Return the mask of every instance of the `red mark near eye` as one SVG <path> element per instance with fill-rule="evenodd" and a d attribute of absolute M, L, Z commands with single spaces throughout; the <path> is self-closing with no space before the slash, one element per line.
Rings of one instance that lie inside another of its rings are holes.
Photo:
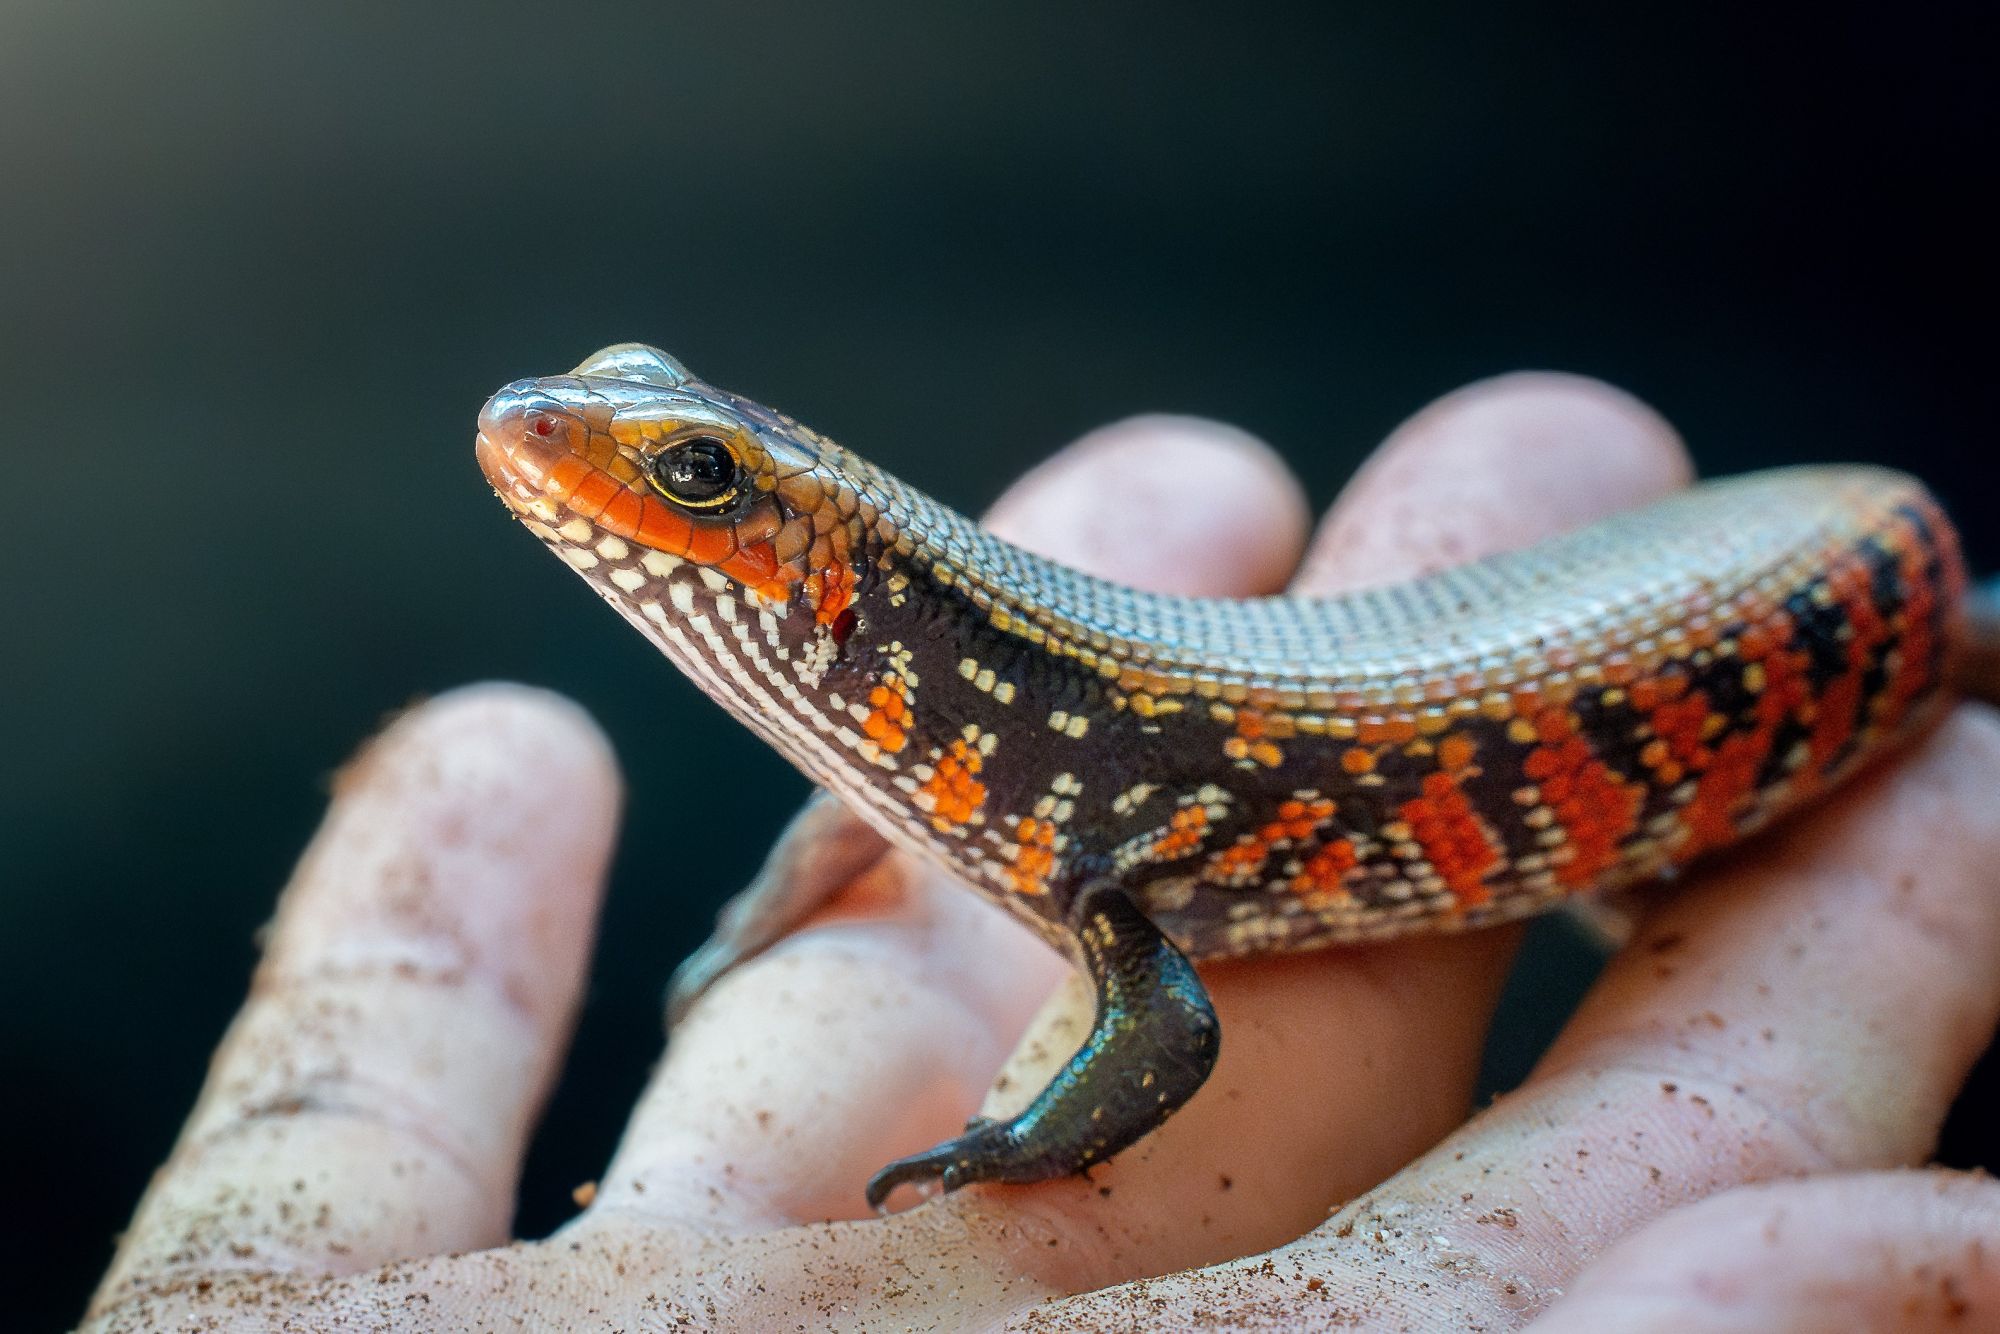
<path fill-rule="evenodd" d="M 539 416 L 533 421 L 532 429 L 535 434 L 542 437 L 547 437 L 555 434 L 558 428 L 558 424 L 554 418 L 549 416 Z"/>
<path fill-rule="evenodd" d="M 844 608 L 834 618 L 829 627 L 836 648 L 843 648 L 856 627 L 858 617 L 852 608 Z"/>

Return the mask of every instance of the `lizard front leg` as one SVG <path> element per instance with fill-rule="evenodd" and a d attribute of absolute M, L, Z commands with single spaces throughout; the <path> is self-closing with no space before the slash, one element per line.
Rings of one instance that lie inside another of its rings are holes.
<path fill-rule="evenodd" d="M 1219 1027 L 1209 999 L 1191 964 L 1121 890 L 1100 883 L 1082 891 L 1071 913 L 1081 963 L 1095 984 L 1096 1012 L 1092 1030 L 1078 1051 L 1026 1109 L 1010 1119 L 975 1121 L 963 1135 L 885 1166 L 869 1182 L 866 1199 L 878 1210 L 895 1186 L 937 1178 L 946 1192 L 976 1181 L 1033 1182 L 1074 1174 L 1108 1158 L 1153 1130 L 1192 1096 L 1211 1072 L 1219 1049 Z"/>

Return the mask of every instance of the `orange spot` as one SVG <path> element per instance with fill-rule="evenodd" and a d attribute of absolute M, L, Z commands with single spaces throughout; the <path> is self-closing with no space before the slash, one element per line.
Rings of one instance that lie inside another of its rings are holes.
<path fill-rule="evenodd" d="M 1294 799 L 1281 803 L 1273 819 L 1212 856 L 1203 872 L 1204 878 L 1227 884 L 1244 884 L 1255 878 L 1263 869 L 1273 849 L 1281 845 L 1299 842 L 1311 837 L 1323 821 L 1331 817 L 1337 807 L 1330 799 L 1316 798 L 1309 801 Z"/>
<path fill-rule="evenodd" d="M 907 726 L 910 716 L 910 706 L 901 677 L 892 672 L 885 677 L 883 683 L 872 688 L 868 696 L 869 712 L 862 722 L 863 732 L 889 752 L 900 752 L 907 745 Z M 958 741 L 953 744 L 962 747 L 965 743 Z"/>
<path fill-rule="evenodd" d="M 1342 838 L 1326 843 L 1308 859 L 1288 887 L 1299 894 L 1324 894 L 1343 890 L 1346 877 L 1358 864 L 1358 855 L 1352 841 Z"/>
<path fill-rule="evenodd" d="M 1671 786 L 1688 772 L 1701 772 L 1714 756 L 1705 741 L 1710 729 L 1709 699 L 1703 691 L 1688 691 L 1689 681 L 1684 673 L 1677 672 L 1635 683 L 1629 692 L 1634 707 L 1647 715 L 1658 749 L 1650 745 L 1641 752 L 1641 760 L 1652 769 L 1657 780 Z"/>
<path fill-rule="evenodd" d="M 1832 565 L 1827 576 L 1827 585 L 1852 634 L 1846 645 L 1846 668 L 1828 684 L 1817 704 L 1813 728 L 1808 741 L 1813 776 L 1824 776 L 1845 748 L 1859 724 L 1866 676 L 1878 649 L 1888 641 L 1890 630 L 1874 600 L 1871 575 L 1865 562 L 1850 551 Z"/>
<path fill-rule="evenodd" d="M 1752 710 L 1749 729 L 1728 735 L 1716 748 L 1682 817 L 1688 837 L 1676 854 L 1681 861 L 1734 839 L 1739 819 L 1754 798 L 1760 772 L 1771 751 L 1779 726 L 1807 702 L 1806 654 L 1784 648 L 1794 636 L 1790 617 L 1778 612 L 1756 637 L 1741 636 L 1738 644 L 1751 643 L 1756 655 L 1745 654 L 1746 661 L 1761 663 L 1765 681 Z"/>
<path fill-rule="evenodd" d="M 1407 715 L 1396 715 L 1391 717 L 1365 716 L 1358 720 L 1356 729 L 1357 739 L 1365 744 L 1399 744 L 1415 739 L 1419 732 L 1414 717 Z"/>
<path fill-rule="evenodd" d="M 1337 809 L 1336 802 L 1326 798 L 1316 798 L 1309 800 L 1288 800 L 1280 805 L 1276 820 L 1265 827 L 1275 841 L 1280 838 L 1296 842 L 1309 837 L 1323 821 L 1331 817 Z"/>
<path fill-rule="evenodd" d="M 1023 817 L 1015 827 L 1017 850 L 1004 874 L 1010 886 L 1017 892 L 1029 895 L 1042 895 L 1048 893 L 1048 878 L 1055 865 L 1056 826 L 1049 821 Z"/>
<path fill-rule="evenodd" d="M 917 790 L 931 799 L 931 823 L 941 831 L 966 824 L 984 803 L 987 793 L 986 786 L 976 779 L 983 766 L 983 758 L 976 748 L 962 739 L 955 739 L 936 763 L 932 776 Z"/>
<path fill-rule="evenodd" d="M 1491 895 L 1483 881 L 1500 863 L 1502 853 L 1476 817 L 1470 802 L 1449 774 L 1434 771 L 1423 779 L 1421 796 L 1401 804 L 1399 815 L 1411 826 L 1413 838 L 1462 907 L 1476 907 L 1489 901 Z"/>
<path fill-rule="evenodd" d="M 1190 854 L 1199 848 L 1208 831 L 1209 820 L 1206 808 L 1200 805 L 1191 805 L 1178 808 L 1170 818 L 1167 831 L 1154 842 L 1150 850 L 1150 859 L 1156 861 L 1172 860 Z"/>
<path fill-rule="evenodd" d="M 1359 747 L 1351 747 L 1343 753 L 1341 760 L 1343 770 L 1353 776 L 1372 772 L 1376 764 L 1376 757 L 1372 751 Z"/>
<path fill-rule="evenodd" d="M 1622 778 L 1596 757 L 1572 713 L 1544 709 L 1536 723 L 1541 742 L 1523 761 L 1523 772 L 1537 783 L 1543 801 L 1552 811 L 1565 836 L 1570 857 L 1556 868 L 1556 880 L 1573 890 L 1587 887 L 1618 861 L 1622 844 L 1636 826 L 1645 789 Z"/>
<path fill-rule="evenodd" d="M 1462 733 L 1453 733 L 1443 738 L 1437 746 L 1438 759 L 1441 767 L 1449 771 L 1457 771 L 1469 765 L 1477 750 L 1476 742 Z"/>
<path fill-rule="evenodd" d="M 1223 883 L 1240 884 L 1252 880 L 1262 869 L 1271 851 L 1270 844 L 1253 836 L 1247 835 L 1236 844 L 1213 854 L 1203 872 L 1203 878 Z"/>

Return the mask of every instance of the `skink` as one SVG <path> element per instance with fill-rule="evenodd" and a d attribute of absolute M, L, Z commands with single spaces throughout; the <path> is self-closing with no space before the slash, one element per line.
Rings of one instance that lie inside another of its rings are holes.
<path fill-rule="evenodd" d="M 944 865 L 1068 952 L 1096 984 L 1097 1021 L 1080 1051 L 1024 1111 L 887 1166 L 867 1186 L 873 1204 L 902 1182 L 1033 1181 L 1085 1169 L 1142 1137 L 1194 1094 L 1215 1061 L 1219 1027 L 1190 960 L 1327 946 L 1500 923 L 1657 876 L 1735 841 L 1827 789 L 1940 715 L 1958 679 L 1994 691 L 1995 619 L 1974 607 L 1952 527 L 1918 481 L 1881 467 L 1797 467 L 1717 481 L 1558 539 L 1394 587 L 1331 598 L 1200 599 L 1152 595 L 1096 579 L 1024 552 L 783 414 L 698 380 L 664 352 L 629 343 L 599 352 L 567 375 L 516 381 L 485 405 L 476 450 L 488 480 L 521 521 L 702 688 L 889 841 Z M 881 845 L 823 802 L 795 820 L 763 876 L 678 980 L 682 1002 L 795 922 Z"/>

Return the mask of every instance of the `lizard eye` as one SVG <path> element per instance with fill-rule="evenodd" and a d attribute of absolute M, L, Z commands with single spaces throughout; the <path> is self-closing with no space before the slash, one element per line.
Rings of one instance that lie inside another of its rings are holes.
<path fill-rule="evenodd" d="M 742 486 L 742 468 L 734 451 L 720 438 L 704 435 L 681 439 L 660 452 L 648 464 L 648 477 L 653 487 L 669 500 L 690 510 L 711 512 L 725 508 L 737 498 Z"/>

